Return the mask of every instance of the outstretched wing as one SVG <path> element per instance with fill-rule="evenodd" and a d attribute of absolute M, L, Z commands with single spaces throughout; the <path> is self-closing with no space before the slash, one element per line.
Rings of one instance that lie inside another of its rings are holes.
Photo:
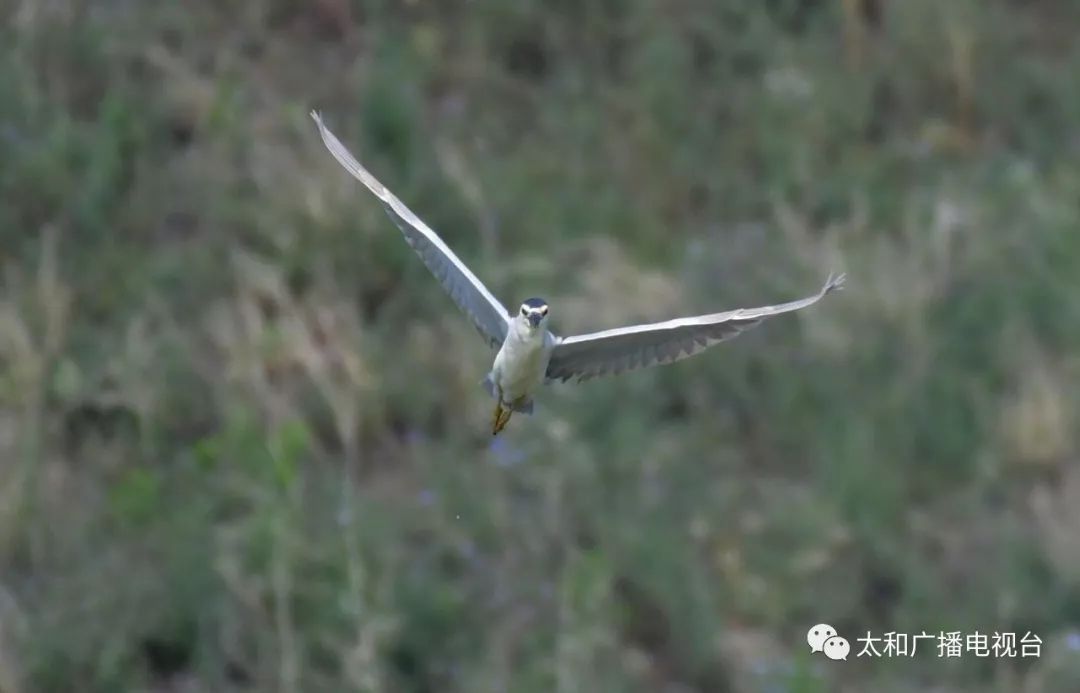
<path fill-rule="evenodd" d="M 578 382 L 602 375 L 615 374 L 660 364 L 671 363 L 688 357 L 757 325 L 768 317 L 799 310 L 814 304 L 831 291 L 842 288 L 845 274 L 831 275 L 817 294 L 788 303 L 691 317 L 656 323 L 631 326 L 565 338 L 554 347 L 546 373 L 547 379 L 565 381 L 576 378 Z"/>
<path fill-rule="evenodd" d="M 317 124 L 324 144 L 337 161 L 381 200 L 387 213 L 401 231 L 405 238 L 457 305 L 470 319 L 491 347 L 501 346 L 506 337 L 510 317 L 507 310 L 439 237 L 436 233 L 421 220 L 357 161 L 349 151 L 325 125 L 317 112 L 312 111 L 311 115 Z"/>

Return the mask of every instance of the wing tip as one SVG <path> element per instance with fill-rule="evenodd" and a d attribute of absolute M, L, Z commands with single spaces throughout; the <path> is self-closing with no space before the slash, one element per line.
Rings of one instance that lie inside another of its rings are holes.
<path fill-rule="evenodd" d="M 328 149 L 331 145 L 329 138 L 333 136 L 329 131 L 323 120 L 320 111 L 313 109 L 308 113 L 318 127 L 319 135 Z"/>

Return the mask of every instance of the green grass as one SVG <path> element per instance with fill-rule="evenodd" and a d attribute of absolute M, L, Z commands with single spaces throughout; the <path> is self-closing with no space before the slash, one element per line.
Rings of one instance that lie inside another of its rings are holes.
<path fill-rule="evenodd" d="M 455 3 L 257 0 L 240 10 L 162 3 L 16 3 L 0 11 L 0 619 L 0 691 L 13 691 L 923 691 L 1073 690 L 1080 587 L 1075 555 L 1080 319 L 1080 175 L 1076 166 L 1080 13 L 1069 3 L 795 0 L 763 2 Z M 769 323 L 704 355 L 674 366 L 549 390 L 494 443 L 480 381 L 491 358 L 373 200 L 327 156 L 306 113 L 313 107 L 380 178 L 447 239 L 506 302 L 543 294 L 563 333 L 787 299 L 811 292 L 831 269 L 848 271 L 848 289 L 807 312 Z M 856 659 L 854 639 L 869 631 L 1034 631 L 1044 639 L 1042 659 L 939 660 L 934 646 L 912 659 Z M 846 665 L 807 655 L 805 629 L 826 620 L 854 643 Z M 862 13 L 881 4 L 880 24 Z"/>

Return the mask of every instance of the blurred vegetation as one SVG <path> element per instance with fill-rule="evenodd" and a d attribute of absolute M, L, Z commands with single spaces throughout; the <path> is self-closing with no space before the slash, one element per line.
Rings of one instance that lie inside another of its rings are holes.
<path fill-rule="evenodd" d="M 245 3 L 6 0 L 0 17 L 0 691 L 960 691 L 1080 690 L 1080 471 L 1076 435 L 1080 402 L 1080 5 L 1070 0 L 459 1 L 255 0 Z M 545 295 L 560 333 L 788 299 L 810 293 L 833 267 L 848 270 L 848 291 L 681 364 L 544 392 L 535 417 L 515 417 L 504 437 L 489 439 L 490 404 L 478 384 L 492 358 L 369 196 L 327 156 L 306 113 L 312 108 L 505 299 Z M 868 632 L 1033 631 L 1044 639 L 1041 659 L 942 659 L 928 646 L 913 658 L 857 658 L 854 639 Z M 853 641 L 853 657 L 839 664 L 807 653 L 806 628 L 825 620 Z"/>

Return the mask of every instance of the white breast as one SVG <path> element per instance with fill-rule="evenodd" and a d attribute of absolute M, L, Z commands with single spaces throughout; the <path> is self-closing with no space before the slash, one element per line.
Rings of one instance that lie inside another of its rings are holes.
<path fill-rule="evenodd" d="M 504 399 L 510 401 L 526 396 L 541 382 L 550 355 L 543 338 L 535 339 L 516 339 L 511 335 L 497 354 L 493 369 L 496 383 L 502 390 Z"/>

